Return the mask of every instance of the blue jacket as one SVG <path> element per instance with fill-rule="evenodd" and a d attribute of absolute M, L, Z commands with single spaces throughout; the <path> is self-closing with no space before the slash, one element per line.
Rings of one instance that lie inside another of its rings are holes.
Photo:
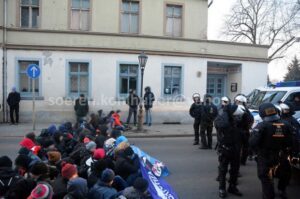
<path fill-rule="evenodd" d="M 94 185 L 92 189 L 90 189 L 88 196 L 89 199 L 112 199 L 116 198 L 117 194 L 117 190 L 112 187 L 111 187 L 100 181 L 98 181 L 97 184 Z"/>

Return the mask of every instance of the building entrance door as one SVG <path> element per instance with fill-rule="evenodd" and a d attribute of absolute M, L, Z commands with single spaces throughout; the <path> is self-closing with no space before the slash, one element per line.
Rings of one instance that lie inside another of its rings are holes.
<path fill-rule="evenodd" d="M 213 98 L 213 102 L 215 105 L 219 105 L 221 101 L 221 99 L 225 94 L 225 80 L 226 76 L 224 75 L 208 75 L 207 78 L 207 89 L 206 93 L 212 96 Z"/>

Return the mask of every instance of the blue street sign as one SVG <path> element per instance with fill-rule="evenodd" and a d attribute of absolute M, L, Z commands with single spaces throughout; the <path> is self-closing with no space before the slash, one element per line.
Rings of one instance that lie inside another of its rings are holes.
<path fill-rule="evenodd" d="M 35 79 L 39 77 L 40 75 L 40 71 L 41 73 L 39 66 L 35 64 L 30 64 L 27 68 L 27 73 L 28 77 L 32 78 L 30 79 Z"/>

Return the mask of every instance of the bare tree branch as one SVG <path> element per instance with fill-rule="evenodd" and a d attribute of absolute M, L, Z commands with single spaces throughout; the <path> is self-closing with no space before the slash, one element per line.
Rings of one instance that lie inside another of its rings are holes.
<path fill-rule="evenodd" d="M 288 41 L 298 33 L 300 32 L 300 0 L 289 0 L 288 2 L 285 0 L 238 0 L 236 4 L 232 8 L 231 14 L 227 16 L 223 33 L 225 35 L 232 41 L 247 42 L 254 44 L 269 45 L 269 49 L 272 59 L 279 57 L 290 45 Z"/>

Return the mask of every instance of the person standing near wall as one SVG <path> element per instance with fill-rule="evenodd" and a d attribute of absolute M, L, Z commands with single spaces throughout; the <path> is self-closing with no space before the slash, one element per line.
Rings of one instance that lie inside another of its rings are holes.
<path fill-rule="evenodd" d="M 80 94 L 80 97 L 77 99 L 76 99 L 74 108 L 76 116 L 77 122 L 79 122 L 84 119 L 87 115 L 89 111 L 89 109 L 88 100 L 86 99 L 84 94 Z"/>
<path fill-rule="evenodd" d="M 129 111 L 127 121 L 127 125 L 129 125 L 131 119 L 132 113 L 134 117 L 134 126 L 136 126 L 137 122 L 137 109 L 140 102 L 140 98 L 135 94 L 135 90 L 130 89 L 128 98 L 126 99 L 126 103 L 129 107 Z"/>
<path fill-rule="evenodd" d="M 9 94 L 7 100 L 7 102 L 10 108 L 10 117 L 11 123 L 12 125 L 20 123 L 19 122 L 19 104 L 21 99 L 20 97 L 20 93 L 19 93 L 16 91 L 16 87 L 13 87 L 11 92 Z M 16 117 L 14 120 L 14 113 Z"/>
<path fill-rule="evenodd" d="M 153 106 L 153 101 L 155 101 L 155 97 L 153 93 L 152 94 L 151 89 L 149 86 L 145 88 L 144 101 L 144 105 L 146 114 L 145 123 L 143 124 L 148 124 L 146 125 L 151 126 L 152 124 L 152 116 L 151 112 L 152 112 L 151 110 Z"/>
<path fill-rule="evenodd" d="M 191 106 L 189 112 L 191 116 L 192 117 L 194 118 L 194 122 L 193 126 L 194 130 L 194 141 L 193 145 L 198 145 L 199 143 L 199 132 L 201 120 L 202 105 L 201 101 L 200 94 L 197 93 L 193 95 L 193 98 L 194 102 Z"/>

